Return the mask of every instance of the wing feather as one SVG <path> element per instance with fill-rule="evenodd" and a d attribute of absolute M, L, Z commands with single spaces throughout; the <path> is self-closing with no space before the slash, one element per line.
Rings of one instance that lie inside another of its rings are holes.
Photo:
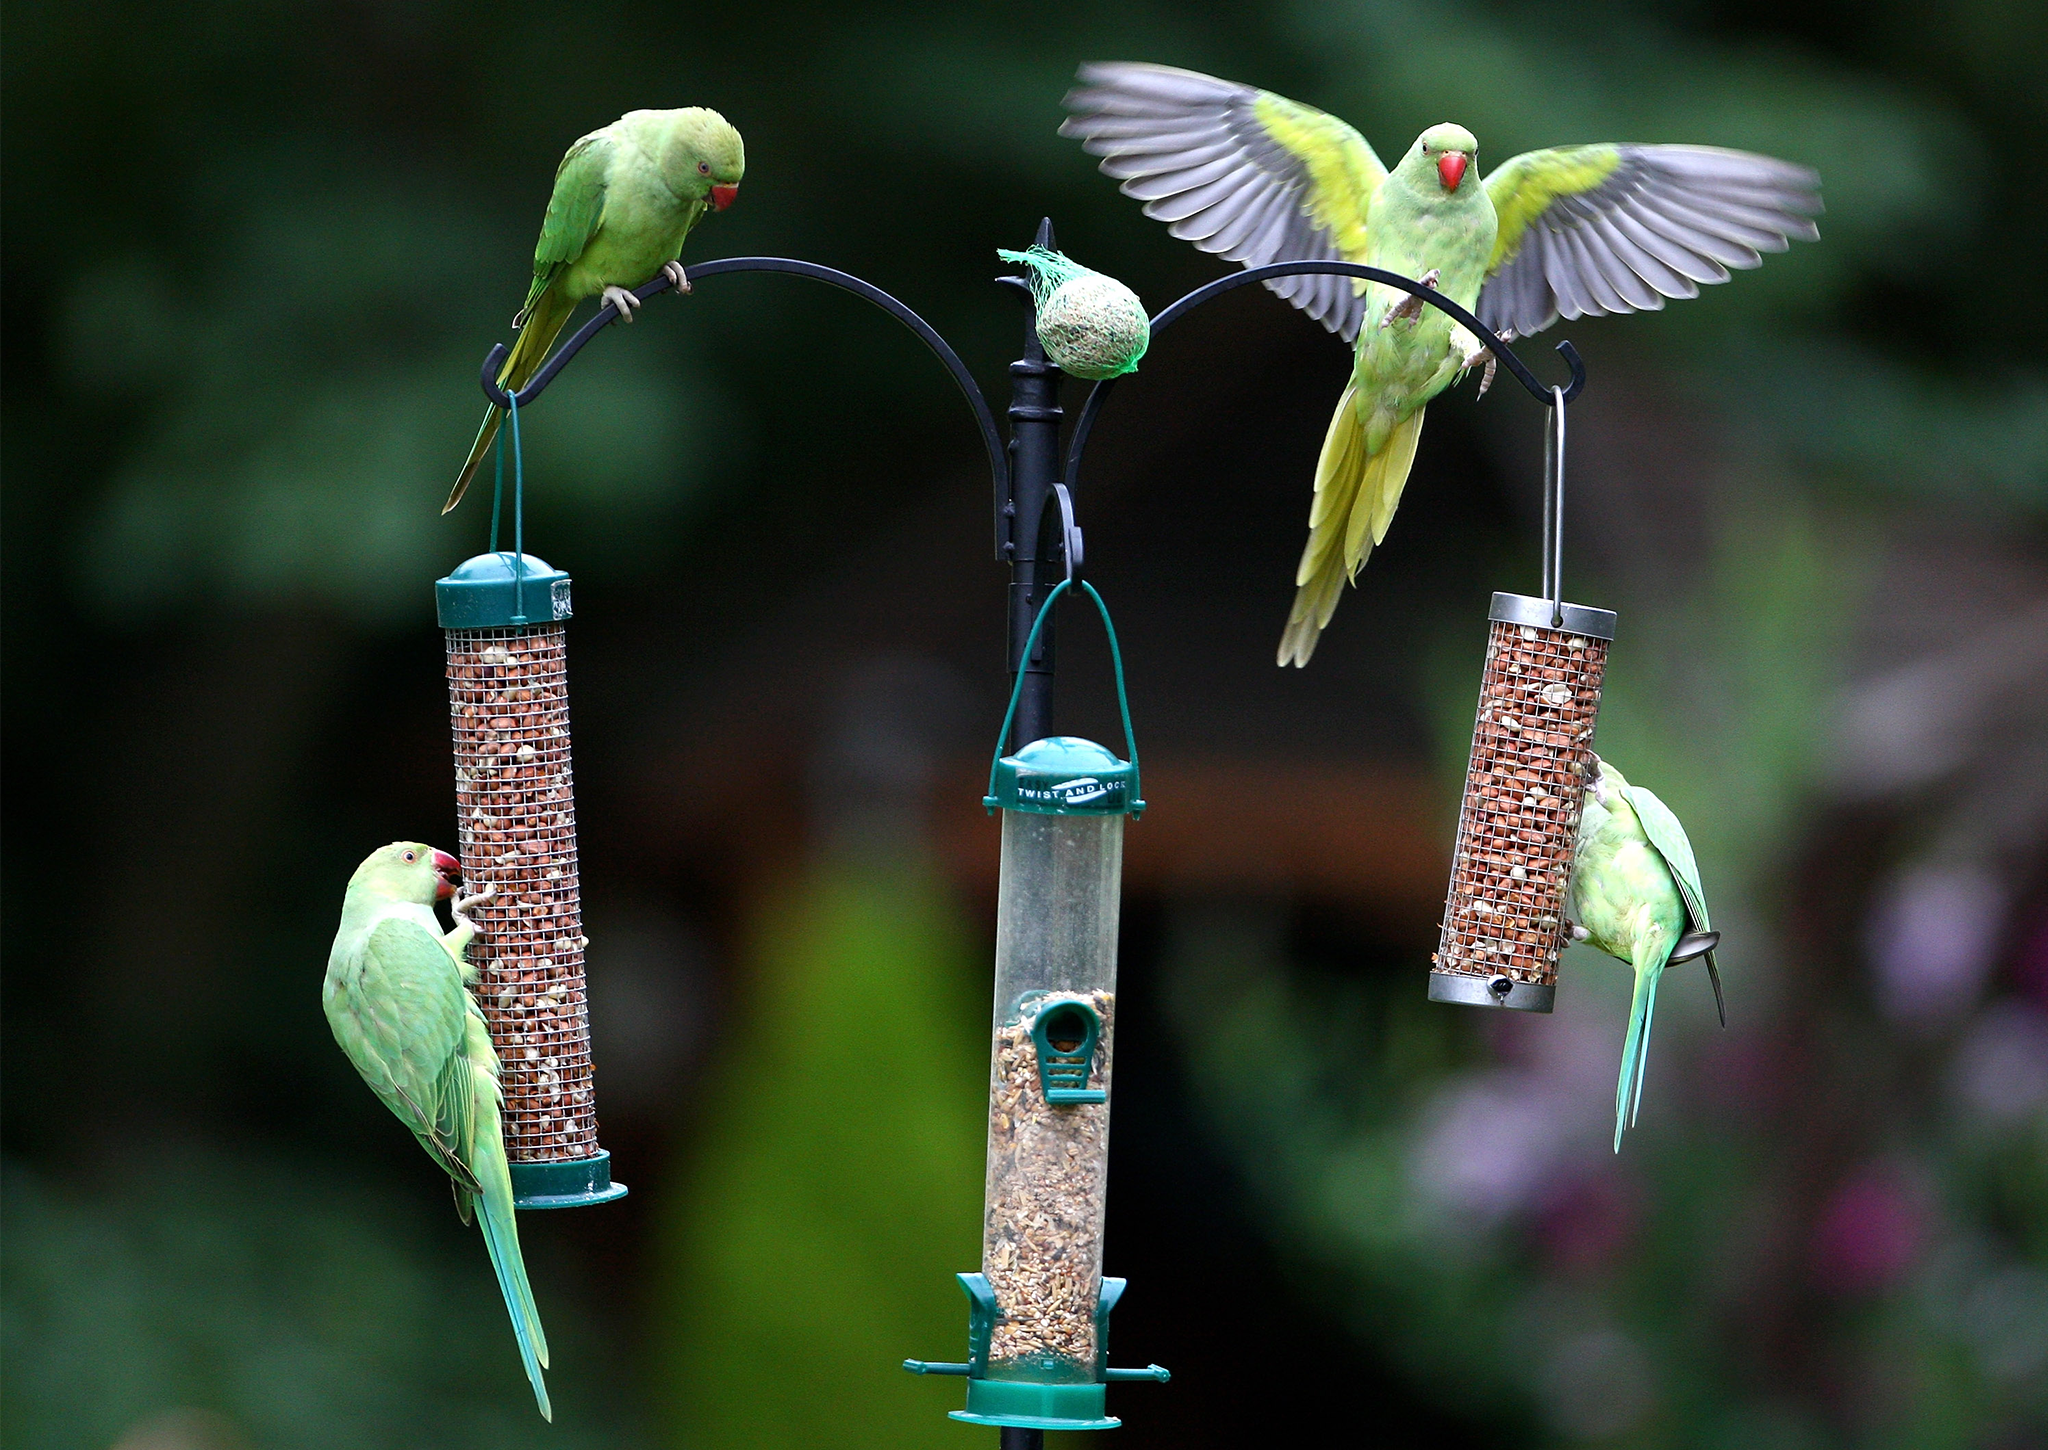
<path fill-rule="evenodd" d="M 1501 166 L 1485 182 L 1501 221 L 1495 252 L 1476 311 L 1489 328 L 1520 336 L 1541 330 L 1557 319 L 1660 308 L 1667 298 L 1696 296 L 1700 285 L 1726 281 L 1731 271 L 1758 267 L 1763 255 L 1818 236 L 1813 218 L 1822 211 L 1818 176 L 1807 168 L 1751 153 L 1693 146 L 1608 145 L 1571 147 L 1524 153 Z"/>
<path fill-rule="evenodd" d="M 1060 131 L 1101 159 L 1100 166 L 1176 237 L 1250 268 L 1287 260 L 1363 260 L 1365 213 L 1386 169 L 1357 132 L 1332 116 L 1255 88 L 1188 71 L 1137 63 L 1100 63 L 1081 66 L 1078 85 L 1064 101 L 1070 114 Z M 1265 285 L 1347 340 L 1354 338 L 1363 312 L 1362 296 L 1344 279 L 1311 275 L 1270 280 Z"/>

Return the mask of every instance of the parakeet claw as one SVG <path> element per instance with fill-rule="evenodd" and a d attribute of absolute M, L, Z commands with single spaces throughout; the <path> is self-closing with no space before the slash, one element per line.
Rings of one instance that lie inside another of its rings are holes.
<path fill-rule="evenodd" d="M 680 294 L 689 294 L 694 289 L 688 279 L 684 268 L 678 260 L 671 260 L 663 265 L 661 271 L 669 280 L 674 290 Z"/>
<path fill-rule="evenodd" d="M 1483 361 L 1483 370 L 1476 396 L 1483 397 L 1495 379 L 1498 367 L 1498 357 L 1488 348 L 1481 343 L 1463 360 L 1463 366 L 1466 370 Z M 1503 342 L 1509 341 L 1509 333 L 1500 333 L 1500 337 Z"/>
<path fill-rule="evenodd" d="M 451 906 L 451 914 L 459 921 L 469 921 L 468 913 L 477 906 L 485 904 L 494 899 L 496 892 L 495 885 L 487 883 L 479 891 L 472 895 L 456 897 Z"/>
<path fill-rule="evenodd" d="M 616 309 L 620 320 L 629 324 L 635 320 L 634 310 L 640 305 L 640 300 L 630 290 L 614 285 L 608 285 L 603 289 L 602 302 Z"/>
<path fill-rule="evenodd" d="M 1425 304 L 1419 295 L 1409 294 L 1386 314 L 1379 325 L 1383 329 L 1397 321 L 1412 323 L 1418 318 Z M 1422 285 L 1433 290 L 1437 288 L 1440 277 L 1440 270 L 1432 268 L 1418 279 Z"/>

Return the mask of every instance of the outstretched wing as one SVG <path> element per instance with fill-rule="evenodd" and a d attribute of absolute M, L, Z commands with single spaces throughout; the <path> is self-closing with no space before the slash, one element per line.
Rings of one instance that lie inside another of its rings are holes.
<path fill-rule="evenodd" d="M 1808 168 L 1746 152 L 1694 146 L 1621 144 L 1555 148 L 1525 153 L 1504 163 L 1485 182 L 1499 220 L 1495 249 L 1476 311 L 1489 329 L 1526 337 L 1557 320 L 1662 308 L 1666 299 L 1696 296 L 1700 285 L 1727 281 L 1730 269 L 1756 268 L 1763 253 L 1784 251 L 1791 239 L 1813 240 L 1819 235 L 1812 218 L 1821 212 L 1818 175 Z"/>
<path fill-rule="evenodd" d="M 1171 234 L 1249 268 L 1282 261 L 1365 260 L 1368 206 L 1387 169 L 1355 129 L 1326 113 L 1255 88 L 1172 67 L 1140 63 L 1090 63 L 1077 72 L 1082 84 L 1067 95 L 1062 135 L 1079 138 L 1126 194 L 1145 202 L 1145 214 L 1168 223 Z M 1348 341 L 1354 339 L 1364 310 L 1358 283 L 1331 274 L 1277 278 L 1263 284 Z"/>
<path fill-rule="evenodd" d="M 514 326 L 522 325 L 527 313 L 561 268 L 579 258 L 603 221 L 609 169 L 616 145 L 604 129 L 577 140 L 560 162 L 534 255 L 533 282 Z"/>

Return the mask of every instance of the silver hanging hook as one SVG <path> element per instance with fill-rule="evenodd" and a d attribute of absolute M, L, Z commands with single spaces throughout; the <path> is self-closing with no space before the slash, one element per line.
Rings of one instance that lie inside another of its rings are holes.
<path fill-rule="evenodd" d="M 1544 494 L 1543 505 L 1543 594 L 1551 603 L 1552 628 L 1561 627 L 1563 618 L 1561 576 L 1562 553 L 1566 393 L 1564 387 L 1552 386 L 1551 406 L 1545 432 Z"/>

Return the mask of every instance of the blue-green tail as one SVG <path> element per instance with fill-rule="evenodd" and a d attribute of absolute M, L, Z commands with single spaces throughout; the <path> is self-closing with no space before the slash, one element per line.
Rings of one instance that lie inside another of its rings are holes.
<path fill-rule="evenodd" d="M 499 1119 L 499 1098 L 495 1073 L 479 1068 L 475 1075 L 478 1087 L 471 1166 L 482 1189 L 479 1222 L 516 1336 L 523 1365 L 543 1417 L 551 1422 L 552 1412 L 542 1373 L 549 1360 L 548 1348 L 519 1248 L 511 1183 Z M 480 1015 L 472 1018 L 475 1031 L 482 1032 Z"/>
<path fill-rule="evenodd" d="M 1651 1035 L 1656 994 L 1662 971 L 1661 964 L 1651 969 L 1637 968 L 1628 1029 L 1617 1086 L 1614 1151 L 1618 1153 L 1625 1129 L 1633 1125 L 1639 1106 Z"/>

